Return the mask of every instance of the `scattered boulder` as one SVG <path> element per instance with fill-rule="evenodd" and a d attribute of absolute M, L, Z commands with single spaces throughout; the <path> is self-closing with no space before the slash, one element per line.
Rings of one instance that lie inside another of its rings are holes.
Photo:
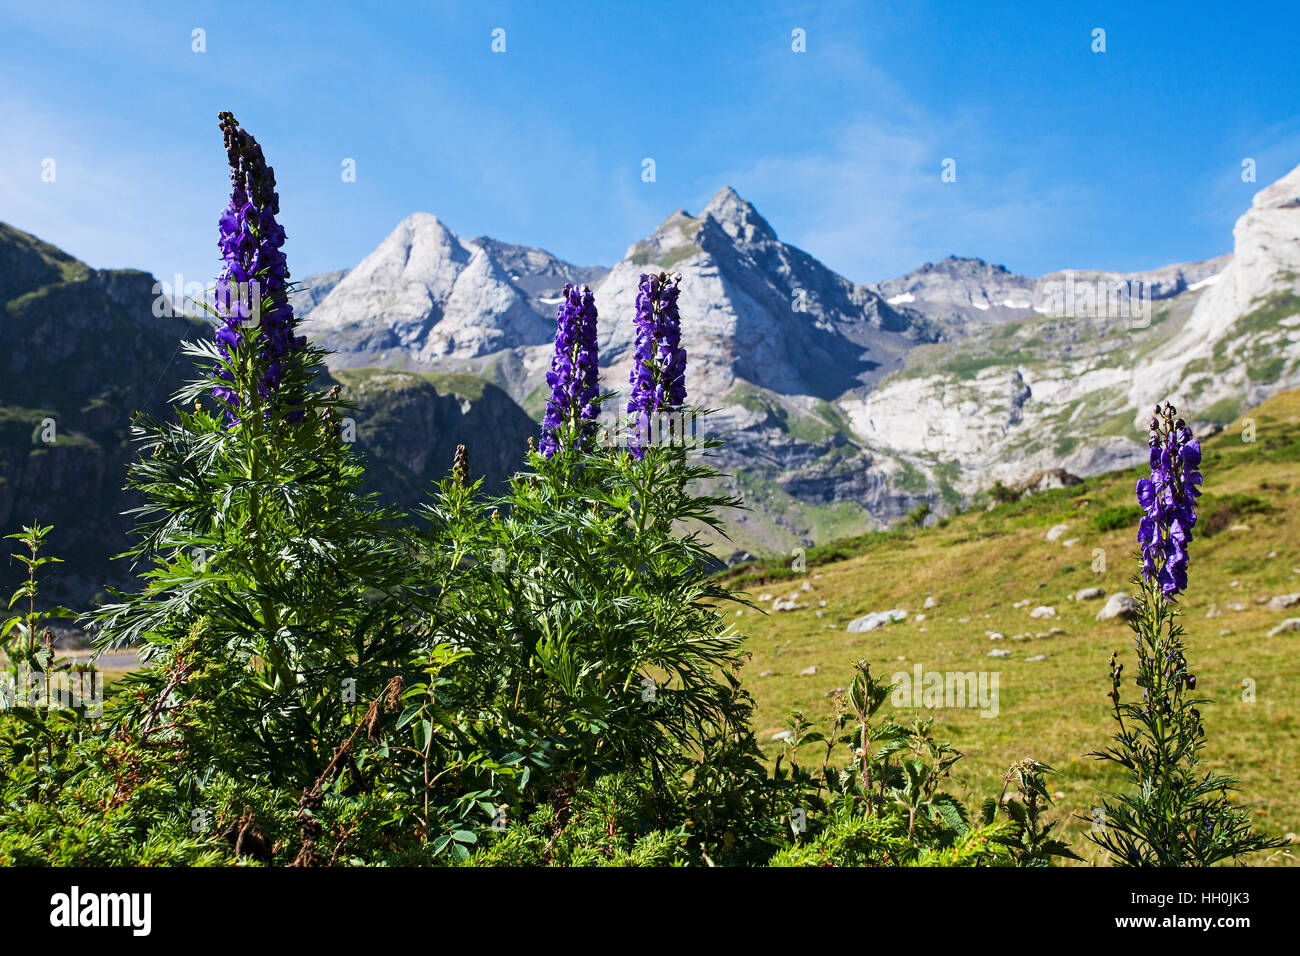
<path fill-rule="evenodd" d="M 1046 540 L 1050 542 L 1057 541 L 1070 527 L 1066 524 L 1058 524 L 1049 529 L 1045 535 Z"/>
<path fill-rule="evenodd" d="M 774 676 L 775 672 L 772 670 L 765 670 L 759 673 L 759 677 L 767 677 Z"/>
<path fill-rule="evenodd" d="M 1030 611 L 1030 617 L 1037 619 L 1047 619 L 1054 618 L 1057 613 L 1053 607 L 1041 605 Z"/>
<path fill-rule="evenodd" d="M 818 669 L 815 665 L 804 669 L 799 672 L 800 676 L 814 676 L 818 673 Z"/>
<path fill-rule="evenodd" d="M 1015 487 L 1022 493 L 1032 493 L 1074 486 L 1082 483 L 1082 479 L 1060 468 L 1056 468 L 1035 473 Z"/>
<path fill-rule="evenodd" d="M 998 658 L 1006 658 L 1011 656 L 1011 651 L 1004 649 L 994 649 L 989 652 L 988 656 Z"/>
<path fill-rule="evenodd" d="M 1078 544 L 1079 539 L 1076 537 L 1067 539 L 1062 542 L 1062 546 L 1067 548 L 1072 547 Z"/>
<path fill-rule="evenodd" d="M 1100 621 L 1110 620 L 1115 618 L 1128 619 L 1137 615 L 1140 609 L 1138 603 L 1130 594 L 1118 592 L 1110 596 L 1105 606 L 1098 612 L 1096 619 Z"/>
<path fill-rule="evenodd" d="M 1285 620 L 1280 624 L 1269 631 L 1268 636 L 1273 637 L 1285 632 L 1289 632 L 1300 631 L 1300 618 L 1290 618 Z"/>
<path fill-rule="evenodd" d="M 770 739 L 775 742 L 783 742 L 793 738 L 793 732 L 786 730 L 772 734 Z"/>
<path fill-rule="evenodd" d="M 804 608 L 809 605 L 797 603 L 797 594 L 793 594 L 788 598 L 784 599 L 778 598 L 773 601 L 772 608 L 774 612 L 795 610 Z"/>
<path fill-rule="evenodd" d="M 1005 636 L 1001 633 L 996 631 L 986 631 L 986 636 L 991 640 L 1003 640 Z"/>
<path fill-rule="evenodd" d="M 885 611 L 873 612 L 853 620 L 848 625 L 846 629 L 849 633 L 861 633 L 871 631 L 890 623 L 901 621 L 907 617 L 907 610 L 895 608 Z"/>
<path fill-rule="evenodd" d="M 1025 658 L 1025 661 L 1030 662 L 1034 662 L 1041 661 L 1046 659 L 1046 654 L 1037 654 Z"/>
<path fill-rule="evenodd" d="M 1300 604 L 1300 593 L 1294 593 L 1290 594 L 1277 596 L 1268 601 L 1268 609 L 1274 611 L 1285 610 Z"/>
<path fill-rule="evenodd" d="M 1074 596 L 1074 601 L 1083 601 L 1100 599 L 1105 597 L 1106 593 L 1104 589 L 1100 587 L 1089 587 L 1078 591 Z"/>
<path fill-rule="evenodd" d="M 924 603 L 924 609 L 932 609 L 937 607 L 937 602 L 933 596 L 927 596 Z"/>

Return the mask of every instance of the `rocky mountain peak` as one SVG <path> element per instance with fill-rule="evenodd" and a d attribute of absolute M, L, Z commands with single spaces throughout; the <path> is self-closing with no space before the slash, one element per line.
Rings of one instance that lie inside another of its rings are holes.
<path fill-rule="evenodd" d="M 1231 256 L 1207 261 L 1216 271 L 1198 284 L 1208 286 L 1181 332 L 1153 360 L 1153 371 L 1144 382 L 1150 388 L 1163 387 L 1170 392 L 1181 384 L 1188 361 L 1227 362 L 1207 390 L 1210 395 L 1234 396 L 1255 387 L 1252 397 L 1258 399 L 1265 394 L 1247 373 L 1253 367 L 1255 374 L 1285 385 L 1300 377 L 1300 369 L 1296 368 L 1300 319 L 1300 166 L 1255 194 L 1250 208 L 1238 219 L 1233 229 L 1234 249 Z M 1151 401 L 1134 386 L 1134 403 L 1140 408 Z"/>
<path fill-rule="evenodd" d="M 723 186 L 712 198 L 701 214 L 701 218 L 709 217 L 715 220 L 729 236 L 741 242 L 774 241 L 778 238 L 769 223 L 760 215 L 752 204 L 745 200 L 730 186 Z"/>
<path fill-rule="evenodd" d="M 990 263 L 978 257 L 960 257 L 951 255 L 937 262 L 929 262 L 916 270 L 914 274 L 940 274 L 954 277 L 969 278 L 988 276 L 1007 276 L 1011 274 L 1004 265 Z"/>
<path fill-rule="evenodd" d="M 1300 166 L 1297 167 L 1280 179 L 1257 192 L 1253 199 L 1252 208 L 1257 210 L 1266 208 L 1281 209 L 1300 208 Z"/>

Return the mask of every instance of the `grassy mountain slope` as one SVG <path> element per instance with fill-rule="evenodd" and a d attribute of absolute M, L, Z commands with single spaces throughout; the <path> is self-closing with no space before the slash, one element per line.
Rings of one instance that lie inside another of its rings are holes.
<path fill-rule="evenodd" d="M 828 694 L 848 683 L 852 660 L 865 657 L 883 675 L 913 671 L 999 671 L 1000 711 L 996 718 L 982 718 L 975 709 L 935 709 L 936 724 L 968 757 L 957 765 L 955 787 L 970 795 L 998 790 L 1001 773 L 1014 761 L 1029 755 L 1062 771 L 1055 781 L 1062 810 L 1087 814 L 1102 791 L 1119 783 L 1108 767 L 1083 755 L 1105 744 L 1114 727 L 1108 709 L 1107 657 L 1117 648 L 1132 667 L 1131 631 L 1123 622 L 1095 620 L 1105 600 L 1070 601 L 1083 588 L 1125 591 L 1135 567 L 1136 508 L 1132 489 L 1141 469 L 1096 476 L 1074 487 L 1044 493 L 987 510 L 970 510 L 925 530 L 890 532 L 810 550 L 805 574 L 776 562 L 743 565 L 728 573 L 766 611 L 771 605 L 758 597 L 796 595 L 807 608 L 766 614 L 748 609 L 734 619 L 753 655 L 744 678 L 758 705 L 756 726 L 771 759 L 783 745 L 771 739 L 791 709 L 819 719 L 834 705 Z M 1191 584 L 1183 602 L 1189 650 L 1207 705 L 1208 764 L 1241 777 L 1245 802 L 1257 813 L 1260 824 L 1277 833 L 1300 831 L 1300 794 L 1293 785 L 1300 754 L 1299 631 L 1267 637 L 1268 631 L 1300 610 L 1268 610 L 1266 601 L 1278 595 L 1300 592 L 1300 517 L 1294 508 L 1300 483 L 1300 389 L 1276 395 L 1205 443 L 1204 492 L 1198 538 L 1192 546 Z M 889 608 L 908 609 L 908 619 L 872 632 L 850 635 L 844 628 L 854 617 Z M 1032 619 L 1029 612 L 1041 604 L 1057 610 L 1054 619 Z M 1069 827 L 1077 848 L 1088 823 L 1074 820 Z M 1045 532 L 1061 523 L 1069 529 L 1054 542 Z M 1105 571 L 1092 570 L 1098 549 L 1104 551 Z M 1242 441 L 1250 433 L 1246 419 L 1254 419 L 1257 441 Z M 1006 659 L 987 656 L 995 648 L 1012 652 Z M 1242 698 L 1253 681 L 1255 702 Z M 923 610 L 928 595 L 938 606 Z"/>
<path fill-rule="evenodd" d="M 521 466 L 528 438 L 538 432 L 534 423 L 505 392 L 482 379 L 466 374 L 398 371 L 369 367 L 335 371 L 332 377 L 344 384 L 344 396 L 359 405 L 356 415 L 357 446 L 367 458 L 369 481 L 385 501 L 408 509 L 424 502 L 431 482 L 447 476 L 457 444 L 467 445 L 472 475 L 484 477 L 487 494 L 501 490 L 508 476 Z"/>

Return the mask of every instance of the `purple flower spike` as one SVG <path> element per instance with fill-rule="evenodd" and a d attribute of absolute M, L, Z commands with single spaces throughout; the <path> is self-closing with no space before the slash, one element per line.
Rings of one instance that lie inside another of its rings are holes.
<path fill-rule="evenodd" d="M 216 284 L 216 312 L 221 324 L 214 337 L 223 356 L 230 360 L 232 350 L 254 339 L 257 343 L 257 394 L 266 401 L 279 389 L 286 363 L 306 347 L 306 338 L 295 335 L 296 323 L 288 297 L 289 270 L 282 249 L 286 234 L 275 218 L 280 212 L 273 168 L 267 165 L 258 142 L 238 125 L 230 112 L 218 114 L 231 170 L 231 200 L 220 217 L 218 246 L 225 266 Z M 225 368 L 213 371 L 219 381 L 211 393 L 226 405 L 228 419 L 235 424 L 241 401 Z M 288 421 L 302 420 L 303 412 L 299 409 L 288 412 Z"/>
<path fill-rule="evenodd" d="M 1197 520 L 1195 504 L 1203 478 L 1198 468 L 1201 460 L 1200 445 L 1182 419 L 1175 420 L 1176 410 L 1168 402 L 1162 407 L 1158 405 L 1150 422 L 1150 476 L 1137 481 L 1136 494 L 1144 513 L 1139 525 L 1138 540 L 1142 550 L 1142 575 L 1146 581 L 1157 580 L 1165 597 L 1172 598 L 1186 589 L 1188 582 L 1188 546 L 1193 540 L 1192 530 Z"/>
<path fill-rule="evenodd" d="M 633 436 L 630 442 L 630 450 L 639 459 L 643 453 L 641 442 L 650 434 L 651 419 L 658 413 L 682 406 L 686 399 L 685 376 L 687 353 L 680 345 L 679 276 L 660 275 L 642 274 L 637 298 L 635 360 L 630 376 L 632 391 L 627 410 L 632 417 Z"/>
<path fill-rule="evenodd" d="M 570 422 L 582 423 L 578 433 L 579 448 L 587 451 L 593 442 L 599 410 L 597 323 L 598 316 L 593 294 L 585 285 L 581 289 L 566 283 L 557 315 L 557 327 L 551 371 L 547 373 L 547 382 L 552 391 L 543 425 L 541 450 L 548 459 L 558 450 L 563 427 Z"/>

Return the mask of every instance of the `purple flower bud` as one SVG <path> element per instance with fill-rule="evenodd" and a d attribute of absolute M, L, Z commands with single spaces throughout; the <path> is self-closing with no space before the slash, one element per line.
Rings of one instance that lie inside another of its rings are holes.
<path fill-rule="evenodd" d="M 1138 532 L 1143 558 L 1141 573 L 1147 581 L 1157 580 L 1166 597 L 1174 597 L 1187 588 L 1188 546 L 1193 539 L 1192 530 L 1196 522 L 1195 500 L 1200 494 L 1201 473 L 1196 469 L 1202 459 L 1200 446 L 1182 419 L 1175 423 L 1168 420 L 1176 411 L 1166 402 L 1164 423 L 1155 422 L 1149 457 L 1150 476 L 1137 481 L 1136 495 L 1143 512 Z"/>
<path fill-rule="evenodd" d="M 634 435 L 630 442 L 630 451 L 639 458 L 642 453 L 641 442 L 648 432 L 652 417 L 661 411 L 682 406 L 686 399 L 685 376 L 687 353 L 680 345 L 680 316 L 677 303 L 679 293 L 678 276 L 642 274 L 637 298 L 635 359 L 629 380 L 633 390 L 626 410 L 633 418 Z"/>
<path fill-rule="evenodd" d="M 231 200 L 219 219 L 218 246 L 225 266 L 216 286 L 216 311 L 221 324 L 214 337 L 223 356 L 230 360 L 232 351 L 249 342 L 256 343 L 256 394 L 268 401 L 279 389 L 287 362 L 293 361 L 306 345 L 305 337 L 293 335 L 296 325 L 292 307 L 288 302 L 289 272 L 281 247 L 287 237 L 275 218 L 280 209 L 273 168 L 267 165 L 257 141 L 238 125 L 230 112 L 218 114 L 231 170 Z M 227 416 L 232 424 L 238 421 L 239 393 L 219 383 L 211 393 L 227 405 Z M 289 413 L 289 420 L 302 420 L 301 409 Z M 229 383 L 229 376 L 216 369 L 214 376 Z"/>

